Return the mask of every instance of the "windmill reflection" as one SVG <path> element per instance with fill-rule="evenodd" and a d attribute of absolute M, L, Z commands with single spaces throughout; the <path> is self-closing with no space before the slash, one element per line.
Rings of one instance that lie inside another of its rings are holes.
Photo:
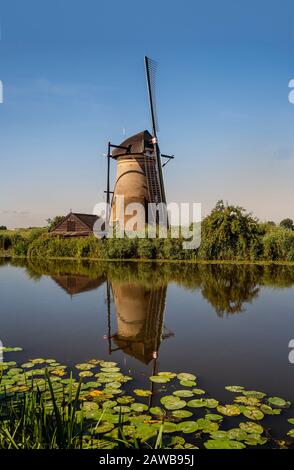
<path fill-rule="evenodd" d="M 164 316 L 167 286 L 154 287 L 150 288 L 138 283 L 114 281 L 107 284 L 107 300 L 109 309 L 108 324 L 109 353 L 120 350 L 142 362 L 148 365 L 153 359 L 155 365 L 160 345 L 162 340 L 174 335 L 172 332 L 164 333 Z M 114 300 L 116 315 L 117 332 L 113 336 L 111 330 L 110 307 L 110 297 L 111 291 Z M 112 347 L 114 342 L 116 347 Z"/>

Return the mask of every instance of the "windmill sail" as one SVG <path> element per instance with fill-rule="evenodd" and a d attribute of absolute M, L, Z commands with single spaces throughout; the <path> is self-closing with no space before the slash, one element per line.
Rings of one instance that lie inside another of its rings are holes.
<path fill-rule="evenodd" d="M 155 87 L 156 79 L 157 63 L 151 59 L 145 56 L 144 60 L 145 64 L 146 77 L 149 100 L 151 120 L 153 137 L 154 137 L 154 149 L 156 157 L 157 163 L 158 176 L 159 180 L 161 197 L 160 198 L 161 202 L 166 203 L 166 199 L 164 185 L 162 168 L 160 150 L 158 144 L 157 137 L 157 133 L 159 130 L 157 114 L 156 106 Z"/>

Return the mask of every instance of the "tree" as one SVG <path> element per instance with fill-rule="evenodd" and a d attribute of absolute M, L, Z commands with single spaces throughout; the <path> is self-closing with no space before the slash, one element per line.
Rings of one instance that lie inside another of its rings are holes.
<path fill-rule="evenodd" d="M 199 251 L 200 258 L 211 259 L 256 259 L 260 254 L 261 247 L 260 234 L 260 228 L 257 220 L 252 217 L 251 214 L 247 214 L 243 208 L 238 206 L 226 205 L 222 201 L 218 201 L 215 207 L 212 211 L 210 215 L 205 218 L 202 223 L 202 228 L 201 245 Z"/>
<path fill-rule="evenodd" d="M 283 219 L 280 223 L 280 226 L 286 229 L 293 230 L 294 230 L 294 225 L 293 220 L 289 218 L 287 218 Z"/>
<path fill-rule="evenodd" d="M 3 225 L 0 225 L 0 230 L 4 230 L 2 231 L 7 230 L 7 227 Z"/>
<path fill-rule="evenodd" d="M 48 230 L 50 230 L 54 228 L 64 217 L 65 216 L 55 216 L 54 218 L 50 218 L 46 219 Z"/>

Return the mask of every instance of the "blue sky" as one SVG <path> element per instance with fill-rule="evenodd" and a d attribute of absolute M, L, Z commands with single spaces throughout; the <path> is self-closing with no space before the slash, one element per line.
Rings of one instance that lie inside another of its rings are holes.
<path fill-rule="evenodd" d="M 0 105 L 0 155 L 1 161 L 0 222 L 12 227 L 44 224 L 46 218 L 73 210 L 77 212 L 92 212 L 94 205 L 104 197 L 106 164 L 104 154 L 108 140 L 119 144 L 127 136 L 149 127 L 143 59 L 145 54 L 158 61 L 157 101 L 160 129 L 159 138 L 162 152 L 176 154 L 176 159 L 165 168 L 165 177 L 168 200 L 202 202 L 204 215 L 213 207 L 218 199 L 241 205 L 263 220 L 269 219 L 278 221 L 287 216 L 294 217 L 293 201 L 294 145 L 294 105 L 288 102 L 288 83 L 294 76 L 294 6 L 292 1 L 203 1 L 193 0 L 175 1 L 53 0 L 49 1 L 31 0 L 1 0 L 0 5 L 1 27 L 0 56 L 0 78 L 4 87 L 4 103 Z"/>

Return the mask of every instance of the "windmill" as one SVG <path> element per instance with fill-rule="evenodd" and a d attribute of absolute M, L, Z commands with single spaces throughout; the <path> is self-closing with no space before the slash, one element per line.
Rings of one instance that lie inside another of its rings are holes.
<path fill-rule="evenodd" d="M 145 228 L 146 223 L 168 223 L 166 208 L 166 198 L 162 168 L 175 156 L 171 155 L 161 154 L 158 143 L 157 133 L 159 129 L 156 109 L 155 88 L 155 84 L 157 63 L 145 56 L 144 60 L 150 111 L 151 121 L 151 133 L 147 130 L 138 133 L 126 139 L 120 145 L 115 145 L 110 142 L 108 143 L 107 162 L 107 189 L 106 191 L 108 207 L 111 205 L 111 211 L 107 215 L 107 221 L 114 225 L 125 225 L 129 219 L 134 215 L 125 209 L 132 203 L 139 203 L 144 209 L 140 216 L 134 229 L 140 231 Z M 110 159 L 115 160 L 117 165 L 116 178 L 113 192 L 110 189 Z M 124 205 L 123 210 L 119 205 L 121 201 L 123 195 Z M 151 204 L 152 212 L 148 211 L 148 204 Z"/>

